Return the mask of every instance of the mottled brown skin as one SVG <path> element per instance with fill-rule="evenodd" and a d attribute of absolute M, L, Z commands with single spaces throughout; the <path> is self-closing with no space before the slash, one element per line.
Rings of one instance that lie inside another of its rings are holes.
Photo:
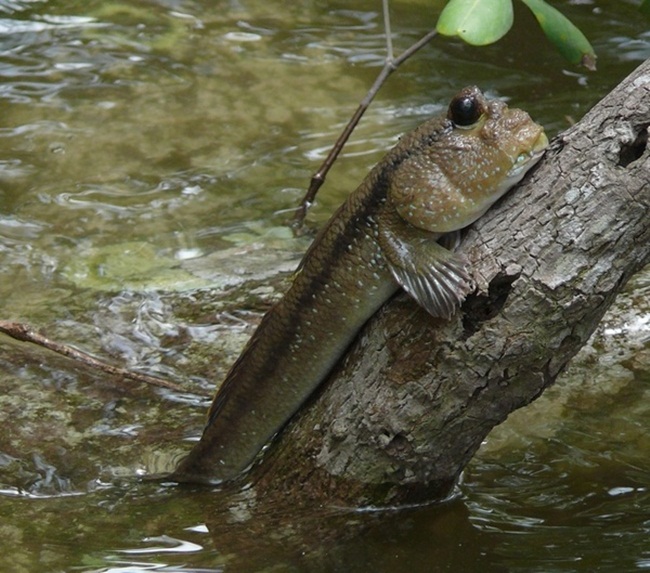
<path fill-rule="evenodd" d="M 542 128 L 520 110 L 509 110 L 501 101 L 487 101 L 477 88 L 466 88 L 453 99 L 447 117 L 434 118 L 407 135 L 383 158 L 328 222 L 306 254 L 285 297 L 267 313 L 215 396 L 202 438 L 171 476 L 178 481 L 218 483 L 236 478 L 248 469 L 258 454 L 323 381 L 364 324 L 401 285 L 434 316 L 449 317 L 473 287 L 463 259 L 440 245 L 438 239 L 473 222 L 535 163 L 547 144 Z"/>

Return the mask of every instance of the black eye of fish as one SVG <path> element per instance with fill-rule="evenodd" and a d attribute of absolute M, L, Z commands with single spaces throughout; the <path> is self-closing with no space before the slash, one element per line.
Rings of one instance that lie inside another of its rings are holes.
<path fill-rule="evenodd" d="M 481 104 L 475 94 L 463 94 L 456 97 L 451 101 L 448 112 L 448 117 L 457 127 L 469 127 L 476 123 L 481 116 L 483 111 Z"/>

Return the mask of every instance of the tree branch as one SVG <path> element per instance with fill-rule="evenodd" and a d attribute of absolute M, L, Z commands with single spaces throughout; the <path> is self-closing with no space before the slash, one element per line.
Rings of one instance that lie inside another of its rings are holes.
<path fill-rule="evenodd" d="M 372 86 L 360 103 L 358 107 L 318 170 L 312 177 L 308 189 L 295 213 L 293 223 L 294 229 L 300 229 L 303 223 L 309 208 L 313 203 L 317 193 L 324 182 L 329 171 L 349 138 L 381 87 L 390 75 L 404 62 L 428 43 L 437 33 L 435 29 L 428 33 L 402 53 L 399 57 L 394 58 L 393 54 L 392 35 L 389 15 L 388 0 L 383 0 L 383 8 L 387 56 L 383 67 Z"/>
<path fill-rule="evenodd" d="M 1 320 L 0 325 L 0 331 L 16 340 L 32 343 L 58 353 L 95 370 L 123 379 L 184 393 L 188 391 L 178 385 L 160 378 L 132 371 L 111 365 L 94 357 L 89 354 L 68 345 L 56 342 L 35 331 L 28 324 Z"/>
<path fill-rule="evenodd" d="M 331 504 L 355 507 L 397 505 L 435 501 L 449 494 L 463 469 L 490 430 L 512 412 L 536 399 L 554 380 L 587 340 L 627 279 L 650 262 L 650 151 L 647 144 L 650 121 L 650 60 L 619 85 L 572 128 L 558 136 L 534 173 L 468 231 L 461 248 L 472 263 L 480 291 L 468 299 L 459 313 L 450 321 L 434 320 L 404 294 L 391 301 L 369 322 L 344 361 L 329 379 L 319 397 L 301 412 L 250 476 L 258 498 L 280 503 Z"/>

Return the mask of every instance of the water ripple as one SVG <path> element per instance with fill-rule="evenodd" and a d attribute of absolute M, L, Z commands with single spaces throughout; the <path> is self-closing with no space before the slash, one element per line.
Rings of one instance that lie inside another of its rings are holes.
<path fill-rule="evenodd" d="M 175 538 L 165 535 L 150 537 L 142 539 L 143 543 L 162 543 L 163 545 L 141 548 L 127 549 L 118 550 L 120 553 L 137 555 L 152 554 L 175 553 L 190 553 L 203 550 L 202 546 L 192 542 Z"/>

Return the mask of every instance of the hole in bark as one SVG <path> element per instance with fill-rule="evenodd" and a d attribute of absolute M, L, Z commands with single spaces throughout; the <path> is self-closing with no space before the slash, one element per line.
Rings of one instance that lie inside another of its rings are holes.
<path fill-rule="evenodd" d="M 472 295 L 467 298 L 463 306 L 465 313 L 463 319 L 463 328 L 464 326 L 463 338 L 468 338 L 477 331 L 482 323 L 495 317 L 502 309 L 512 289 L 512 284 L 520 275 L 520 273 L 508 274 L 504 273 L 496 276 L 491 282 L 487 294 Z"/>
<path fill-rule="evenodd" d="M 384 435 L 388 441 L 385 445 L 386 450 L 393 455 L 398 455 L 402 453 L 411 451 L 412 449 L 407 437 L 404 434 L 400 433 L 390 436 L 387 431 Z"/>
<path fill-rule="evenodd" d="M 623 167 L 626 167 L 641 157 L 646 149 L 648 141 L 648 125 L 639 126 L 637 135 L 633 142 L 622 145 L 619 154 L 619 159 L 618 164 Z"/>

